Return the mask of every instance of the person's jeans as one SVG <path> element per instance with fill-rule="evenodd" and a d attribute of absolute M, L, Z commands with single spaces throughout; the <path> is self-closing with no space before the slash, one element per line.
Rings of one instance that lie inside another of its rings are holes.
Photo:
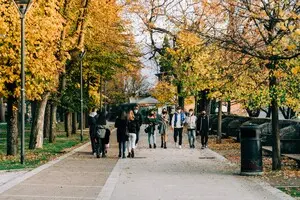
<path fill-rule="evenodd" d="M 96 152 L 97 156 L 101 156 L 100 155 L 101 152 L 104 157 L 105 153 L 105 139 L 103 138 L 96 137 L 96 145 L 95 143 L 96 148 Z"/>
<path fill-rule="evenodd" d="M 139 141 L 139 138 L 140 130 L 139 128 L 136 133 L 136 139 L 135 143 L 136 145 Z"/>
<path fill-rule="evenodd" d="M 174 142 L 177 143 L 177 138 L 179 135 L 179 145 L 182 145 L 182 136 L 183 128 L 174 128 Z"/>
<path fill-rule="evenodd" d="M 119 156 L 125 155 L 126 147 L 126 143 L 127 142 L 123 141 L 119 143 Z"/>
<path fill-rule="evenodd" d="M 194 145 L 196 137 L 196 133 L 195 129 L 188 129 L 188 133 L 189 145 L 192 146 Z"/>
<path fill-rule="evenodd" d="M 148 135 L 148 143 L 151 144 L 156 144 L 156 135 L 155 130 L 153 133 L 149 132 Z M 151 139 L 152 137 L 152 142 L 154 143 L 151 143 Z"/>
<path fill-rule="evenodd" d="M 127 143 L 127 147 L 128 153 L 133 149 L 135 149 L 136 135 L 135 133 L 129 133 L 128 142 Z"/>

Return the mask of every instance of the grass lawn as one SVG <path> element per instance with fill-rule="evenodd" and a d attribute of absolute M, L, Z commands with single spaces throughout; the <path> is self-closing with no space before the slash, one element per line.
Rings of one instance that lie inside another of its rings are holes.
<path fill-rule="evenodd" d="M 66 153 L 66 149 L 69 150 L 73 147 L 79 144 L 82 144 L 80 140 L 80 134 L 72 135 L 70 137 L 66 137 L 66 135 L 62 129 L 63 127 L 60 123 L 58 126 L 58 134 L 56 137 L 56 143 L 49 143 L 46 138 L 44 141 L 43 149 L 39 149 L 31 150 L 28 149 L 30 132 L 29 126 L 26 126 L 25 141 L 25 165 L 20 164 L 20 154 L 16 156 L 6 156 L 6 125 L 1 124 L 0 129 L 0 170 L 22 169 L 25 168 L 34 168 L 47 162 L 59 156 L 64 153 Z M 87 133 L 84 133 L 84 142 L 87 142 L 89 139 Z M 19 143 L 20 146 L 20 140 Z"/>

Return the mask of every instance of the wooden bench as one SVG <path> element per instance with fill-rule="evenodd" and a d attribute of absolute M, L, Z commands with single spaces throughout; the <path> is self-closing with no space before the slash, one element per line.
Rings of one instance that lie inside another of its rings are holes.
<path fill-rule="evenodd" d="M 296 161 L 298 165 L 299 169 L 300 167 L 300 154 L 282 154 L 282 156 L 285 156 Z M 263 146 L 262 149 L 267 152 L 270 153 L 272 153 L 272 146 Z"/>

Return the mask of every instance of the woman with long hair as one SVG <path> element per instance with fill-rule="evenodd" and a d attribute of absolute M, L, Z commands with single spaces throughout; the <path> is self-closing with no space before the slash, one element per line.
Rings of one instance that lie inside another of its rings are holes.
<path fill-rule="evenodd" d="M 137 130 L 135 119 L 134 113 L 131 109 L 128 114 L 128 143 L 127 141 L 128 156 L 126 157 L 134 157 L 134 153 L 136 138 L 136 128 Z"/>

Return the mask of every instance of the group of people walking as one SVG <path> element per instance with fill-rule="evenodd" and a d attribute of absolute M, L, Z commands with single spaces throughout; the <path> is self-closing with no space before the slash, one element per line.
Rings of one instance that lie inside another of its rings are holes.
<path fill-rule="evenodd" d="M 166 149 L 169 129 L 173 130 L 173 136 L 175 147 L 182 149 L 182 144 L 183 132 L 185 125 L 187 131 L 189 144 L 190 148 L 195 148 L 196 135 L 200 135 L 201 139 L 202 149 L 207 148 L 208 138 L 208 134 L 210 129 L 209 124 L 209 119 L 205 111 L 202 111 L 198 117 L 194 113 L 193 109 L 190 109 L 188 113 L 184 113 L 181 107 L 177 107 L 175 113 L 170 117 L 166 109 L 163 109 L 161 114 L 158 115 L 154 110 L 150 112 L 145 121 L 146 125 L 145 131 L 148 135 L 148 140 L 149 148 L 156 148 L 156 133 L 158 132 L 161 137 L 161 148 Z M 139 107 L 137 106 L 128 112 L 122 111 L 119 114 L 116 119 L 115 128 L 117 128 L 117 141 L 119 145 L 119 157 L 126 158 L 126 148 L 128 153 L 127 158 L 135 158 L 135 150 L 138 143 L 142 122 L 143 124 L 142 116 L 139 111 Z M 104 126 L 106 125 L 105 114 L 103 117 L 101 112 L 99 113 L 92 112 L 90 115 L 90 134 L 93 153 L 95 153 L 99 158 L 101 153 L 104 158 L 107 151 L 105 147 L 109 144 L 109 139 L 110 131 Z"/>

